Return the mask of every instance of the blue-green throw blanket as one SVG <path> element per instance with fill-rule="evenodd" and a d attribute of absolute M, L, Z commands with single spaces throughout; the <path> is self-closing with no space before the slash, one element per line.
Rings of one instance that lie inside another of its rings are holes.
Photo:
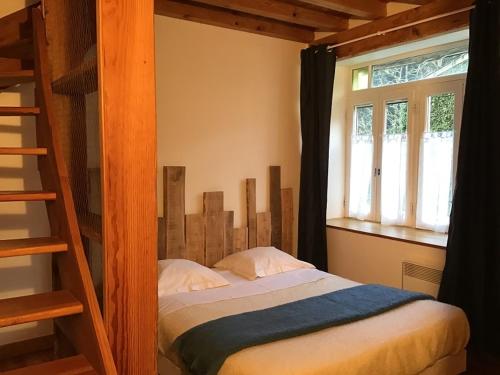
<path fill-rule="evenodd" d="M 178 337 L 174 344 L 187 370 L 194 375 L 216 375 L 228 356 L 245 348 L 311 333 L 327 328 L 353 322 L 380 314 L 417 300 L 433 299 L 428 295 L 410 292 L 378 285 L 362 285 L 265 309 L 229 316 L 204 323 L 189 330 Z"/>

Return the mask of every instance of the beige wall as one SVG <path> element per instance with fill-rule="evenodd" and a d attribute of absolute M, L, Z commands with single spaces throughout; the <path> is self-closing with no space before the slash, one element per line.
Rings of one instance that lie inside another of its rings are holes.
<path fill-rule="evenodd" d="M 329 256 L 329 271 L 343 277 L 364 283 L 377 283 L 397 287 L 401 287 L 403 261 L 411 261 L 423 265 L 432 266 L 430 268 L 443 269 L 445 260 L 445 250 L 431 247 L 416 245 L 400 241 L 392 240 L 340 230 L 328 228 L 327 233 Z"/>
<path fill-rule="evenodd" d="M 155 18 L 156 41 L 158 146 L 158 166 L 171 165 L 182 165 L 187 167 L 186 196 L 186 213 L 202 212 L 202 192 L 221 190 L 225 192 L 225 210 L 235 210 L 235 226 L 246 225 L 244 178 L 257 177 L 257 211 L 268 211 L 268 165 L 282 165 L 282 187 L 294 187 L 295 209 L 298 202 L 300 163 L 300 128 L 299 113 L 300 51 L 306 45 L 241 32 L 158 16 Z M 162 176 L 160 168 L 158 177 L 159 205 L 159 214 L 162 215 Z"/>
<path fill-rule="evenodd" d="M 0 299 L 23 295 L 45 292 L 51 289 L 51 267 L 50 256 L 28 256 L 0 259 Z M 44 236 L 49 233 L 48 224 L 44 204 L 36 203 L 0 203 L 0 239 L 7 239 Z M 0 156 L 0 190 L 33 190 L 40 189 L 40 182 L 35 157 Z M 35 134 L 35 125 L 33 119 L 16 117 L 0 117 L 0 145 L 8 147 L 25 146 L 32 146 L 36 145 Z M 51 323 L 42 322 L 5 328 L 0 329 L 0 345 L 10 342 L 51 333 Z M 0 106 L 10 106 L 33 105 L 33 85 L 25 85 L 9 92 L 0 92 Z M 24 7 L 25 1 L 1 1 L 0 8 L 0 17 Z"/>

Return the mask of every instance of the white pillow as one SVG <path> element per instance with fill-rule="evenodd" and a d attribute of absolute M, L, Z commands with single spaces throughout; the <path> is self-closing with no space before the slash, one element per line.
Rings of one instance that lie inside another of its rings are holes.
<path fill-rule="evenodd" d="M 258 247 L 229 255 L 214 265 L 215 268 L 229 270 L 250 280 L 254 280 L 258 277 L 262 277 L 284 272 L 298 269 L 311 268 L 315 268 L 312 264 L 298 260 L 290 255 L 273 247 Z"/>
<path fill-rule="evenodd" d="M 196 291 L 230 285 L 229 282 L 223 277 L 214 271 L 195 262 L 183 259 L 168 259 L 158 261 L 158 297 L 184 292 Z"/>

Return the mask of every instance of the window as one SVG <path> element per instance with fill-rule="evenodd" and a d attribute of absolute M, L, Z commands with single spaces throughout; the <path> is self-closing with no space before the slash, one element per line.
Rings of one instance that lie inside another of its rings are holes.
<path fill-rule="evenodd" d="M 353 87 L 351 94 L 350 128 L 347 148 L 346 213 L 348 217 L 394 225 L 401 225 L 443 232 L 448 229 L 453 192 L 460 119 L 465 81 L 465 75 L 440 77 L 445 59 L 457 69 L 465 62 L 442 52 L 422 57 L 407 65 L 434 61 L 435 67 L 433 71 L 436 78 L 385 87 L 357 90 Z M 378 73 L 374 64 L 372 82 Z"/>
<path fill-rule="evenodd" d="M 351 187 L 349 205 L 349 216 L 361 219 L 367 219 L 372 211 L 371 207 L 372 203 L 372 176 L 373 154 L 373 105 L 364 105 L 360 106 L 356 106 L 354 110 L 354 127 L 351 138 L 351 150 L 350 185 Z"/>
<path fill-rule="evenodd" d="M 406 208 L 408 149 L 408 99 L 385 103 L 385 120 L 382 144 L 381 183 L 381 222 L 384 224 L 405 224 L 407 216 Z"/>
<path fill-rule="evenodd" d="M 420 174 L 419 178 L 420 182 L 417 217 L 417 227 L 439 231 L 446 231 L 449 224 L 449 216 L 451 208 L 453 191 L 453 162 L 455 130 L 456 95 L 453 91 L 426 96 L 426 110 L 427 114 L 425 128 L 421 142 Z"/>
<path fill-rule="evenodd" d="M 399 84 L 434 78 L 463 74 L 467 73 L 469 58 L 467 45 L 462 46 L 448 49 L 426 54 L 408 58 L 401 59 L 387 63 L 370 65 L 361 68 L 353 69 L 352 82 L 353 91 Z"/>
<path fill-rule="evenodd" d="M 355 90 L 367 89 L 369 86 L 369 69 L 368 67 L 364 67 L 362 68 L 354 69 L 353 71 L 352 82 L 352 89 Z"/>

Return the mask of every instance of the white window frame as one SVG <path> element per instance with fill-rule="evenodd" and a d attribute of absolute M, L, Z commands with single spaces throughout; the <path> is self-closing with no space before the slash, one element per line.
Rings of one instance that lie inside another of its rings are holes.
<path fill-rule="evenodd" d="M 386 86 L 355 91 L 351 89 L 347 101 L 345 152 L 345 184 L 344 217 L 349 217 L 349 205 L 351 154 L 351 138 L 353 130 L 354 113 L 355 107 L 365 105 L 373 105 L 373 127 L 374 150 L 373 169 L 381 168 L 382 156 L 382 140 L 385 123 L 385 104 L 401 99 L 408 99 L 408 142 L 409 146 L 408 155 L 409 160 L 407 182 L 407 220 L 404 225 L 410 227 L 416 227 L 420 147 L 420 141 L 426 126 L 427 112 L 427 98 L 431 95 L 437 95 L 441 93 L 455 92 L 455 125 L 454 172 L 452 176 L 456 175 L 457 158 L 466 74 L 455 75 Z M 372 175 L 372 207 L 371 214 L 366 221 L 381 222 L 380 202 L 381 176 Z"/>

